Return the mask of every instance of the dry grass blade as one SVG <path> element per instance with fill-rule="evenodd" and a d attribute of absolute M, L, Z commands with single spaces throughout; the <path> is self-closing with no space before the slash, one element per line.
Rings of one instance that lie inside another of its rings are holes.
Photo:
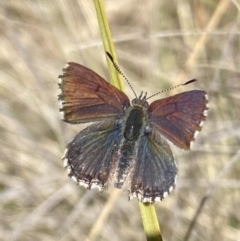
<path fill-rule="evenodd" d="M 88 236 L 85 240 L 86 241 L 92 241 L 96 240 L 96 239 L 103 228 L 106 222 L 106 221 L 113 209 L 116 204 L 117 200 L 118 199 L 121 192 L 120 190 L 116 189 L 115 189 L 106 203 L 100 215 L 96 220 L 90 231 L 89 235 Z"/>
<path fill-rule="evenodd" d="M 210 185 L 207 190 L 202 199 L 191 222 L 184 239 L 182 240 L 187 241 L 188 241 L 196 223 L 198 218 L 201 213 L 204 206 L 206 202 L 212 195 L 214 190 L 221 182 L 221 180 L 224 176 L 233 166 L 236 162 L 240 160 L 240 151 L 238 151 L 231 160 L 227 163 L 214 180 Z"/>
<path fill-rule="evenodd" d="M 185 64 L 185 68 L 184 69 L 179 75 L 177 79 L 177 83 L 178 82 L 184 81 L 187 77 L 186 75 L 188 70 L 189 72 L 191 69 L 197 61 L 197 59 L 201 54 L 202 51 L 204 51 L 206 44 L 210 38 L 209 33 L 210 33 L 215 30 L 215 29 L 222 17 L 231 2 L 228 0 L 221 0 L 217 6 L 215 11 L 212 16 L 205 30 L 205 32 L 197 42 L 194 47 L 193 51 L 189 56 Z"/>

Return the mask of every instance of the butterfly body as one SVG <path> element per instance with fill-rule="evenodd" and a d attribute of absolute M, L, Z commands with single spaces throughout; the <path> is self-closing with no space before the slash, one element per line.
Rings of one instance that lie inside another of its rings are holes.
<path fill-rule="evenodd" d="M 132 101 L 133 105 L 128 107 L 125 111 L 122 126 L 122 132 L 121 141 L 118 152 L 119 154 L 119 158 L 117 166 L 114 186 L 117 188 L 122 188 L 128 174 L 134 164 L 136 157 L 137 150 L 140 142 L 143 135 L 147 134 L 148 124 L 148 114 L 144 105 L 148 105 L 145 99 L 141 100 L 141 96 Z M 136 105 L 133 102 L 140 99 L 143 103 Z"/>
<path fill-rule="evenodd" d="M 63 71 L 63 75 L 59 76 L 59 85 L 61 92 L 59 99 L 62 105 L 60 110 L 63 114 L 63 120 L 70 123 L 79 123 L 94 122 L 90 126 L 80 132 L 76 136 L 68 145 L 64 157 L 64 165 L 67 169 L 71 178 L 79 184 L 87 188 L 96 188 L 103 191 L 112 180 L 116 188 L 127 187 L 130 198 L 136 197 L 143 202 L 152 202 L 159 201 L 166 197 L 175 187 L 177 175 L 177 169 L 174 157 L 166 139 L 183 149 L 189 149 L 191 144 L 194 140 L 197 132 L 201 130 L 202 123 L 205 119 L 207 108 L 206 92 L 196 90 L 181 93 L 177 95 L 157 100 L 149 105 L 146 99 L 146 94 L 134 99 L 131 105 L 127 96 L 90 69 L 75 63 L 69 63 Z"/>

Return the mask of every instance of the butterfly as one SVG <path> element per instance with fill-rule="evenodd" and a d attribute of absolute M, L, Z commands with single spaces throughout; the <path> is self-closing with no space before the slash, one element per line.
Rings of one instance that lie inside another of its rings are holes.
<path fill-rule="evenodd" d="M 207 115 L 208 105 L 208 99 L 205 91 L 195 90 L 185 92 L 154 101 L 149 105 L 146 94 L 141 93 L 139 97 L 134 98 L 131 103 L 127 95 L 109 83 L 92 70 L 77 63 L 69 62 L 63 70 L 63 74 L 59 76 L 59 87 L 61 92 L 58 97 L 61 104 L 60 110 L 63 114 L 63 120 L 68 123 L 77 124 L 93 122 L 90 126 L 79 132 L 67 146 L 63 159 L 64 166 L 67 170 L 69 177 L 80 185 L 90 189 L 95 188 L 102 192 L 112 181 L 117 188 L 127 187 L 129 194 L 129 198 L 137 197 L 140 202 L 151 203 L 161 200 L 169 195 L 176 185 L 177 173 L 177 168 L 174 156 L 169 146 L 168 140 L 181 149 L 189 150 Z M 188 80 L 185 84 L 192 82 Z"/>

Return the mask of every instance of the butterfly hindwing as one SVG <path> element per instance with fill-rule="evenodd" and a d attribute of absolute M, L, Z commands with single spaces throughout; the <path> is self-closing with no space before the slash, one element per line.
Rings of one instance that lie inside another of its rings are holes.
<path fill-rule="evenodd" d="M 60 110 L 63 114 L 63 120 L 70 123 L 82 123 L 102 120 L 111 118 L 115 119 L 121 117 L 123 114 L 124 109 L 130 105 L 128 97 L 121 91 L 103 79 L 103 78 L 93 71 L 77 63 L 69 62 L 63 70 L 63 74 L 59 76 L 59 87 L 61 91 L 59 98 L 62 106 Z"/>
<path fill-rule="evenodd" d="M 166 140 L 157 132 L 153 132 L 150 133 L 141 137 L 138 148 L 137 152 L 132 169 L 130 172 L 128 188 L 129 188 L 129 194 L 130 198 L 137 197 L 139 201 L 146 202 L 152 202 L 159 201 L 166 197 L 173 189 L 175 186 L 177 174 L 177 169 L 174 157 Z"/>
<path fill-rule="evenodd" d="M 102 122 L 99 122 L 91 125 L 76 135 L 76 136 L 68 145 L 65 153 L 64 160 L 64 166 L 68 169 L 69 177 L 81 185 L 87 188 L 99 188 L 97 189 L 102 190 L 107 186 L 109 181 L 115 170 L 116 160 L 116 155 L 117 149 L 122 138 L 121 135 L 121 126 L 114 121 L 106 121 Z"/>
<path fill-rule="evenodd" d="M 150 104 L 149 109 L 149 121 L 151 128 L 158 131 L 170 141 L 177 146 L 183 149 L 189 149 L 192 141 L 194 141 L 196 135 L 201 129 L 203 121 L 205 120 L 208 108 L 207 104 L 208 102 L 206 92 L 197 90 L 185 92 L 170 97 L 157 100 Z"/>

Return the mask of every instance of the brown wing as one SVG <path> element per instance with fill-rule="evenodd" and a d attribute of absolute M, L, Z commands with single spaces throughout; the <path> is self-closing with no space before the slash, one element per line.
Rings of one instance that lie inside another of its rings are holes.
<path fill-rule="evenodd" d="M 177 146 L 183 149 L 189 149 L 192 141 L 194 141 L 196 135 L 201 129 L 204 120 L 205 120 L 208 108 L 207 104 L 208 102 L 206 92 L 202 91 L 194 90 L 192 91 L 184 92 L 173 96 L 155 101 L 149 106 L 150 117 L 149 118 L 150 126 L 161 133 L 163 135 L 170 141 Z"/>
<path fill-rule="evenodd" d="M 62 105 L 61 109 L 59 110 L 63 112 L 63 120 L 70 123 L 82 123 L 120 117 L 123 113 L 124 109 L 130 105 L 128 97 L 121 91 L 106 81 L 96 73 L 89 69 L 81 65 L 76 63 L 70 62 L 63 70 L 63 74 L 59 76 L 59 87 L 62 93 L 59 95 L 59 99 Z"/>

